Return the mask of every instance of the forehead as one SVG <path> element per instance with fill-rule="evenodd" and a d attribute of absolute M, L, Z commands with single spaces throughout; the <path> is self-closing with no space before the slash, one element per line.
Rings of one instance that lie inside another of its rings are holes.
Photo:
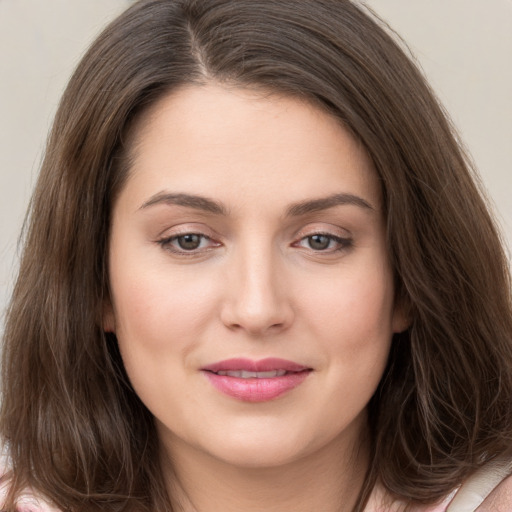
<path fill-rule="evenodd" d="M 132 164 L 129 181 L 135 182 L 138 191 L 145 194 L 155 193 L 159 187 L 185 193 L 191 189 L 209 196 L 213 193 L 221 196 L 235 188 L 240 196 L 253 196 L 259 191 L 266 191 L 268 196 L 285 193 L 291 201 L 300 201 L 304 195 L 319 196 L 340 192 L 357 192 L 364 195 L 374 203 L 380 203 L 380 186 L 371 161 L 361 144 L 342 126 L 340 121 L 312 104 L 292 97 L 239 88 L 208 84 L 203 86 L 188 86 L 173 92 L 162 98 L 140 117 L 129 138 Z"/>

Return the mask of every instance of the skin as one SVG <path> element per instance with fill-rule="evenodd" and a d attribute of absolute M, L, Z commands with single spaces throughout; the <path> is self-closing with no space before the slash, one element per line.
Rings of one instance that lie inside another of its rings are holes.
<path fill-rule="evenodd" d="M 131 135 L 133 164 L 130 175 L 114 206 L 109 258 L 112 303 L 104 311 L 104 328 L 116 333 L 126 370 L 136 392 L 155 417 L 171 493 L 180 500 L 183 510 L 350 511 L 360 490 L 368 462 L 366 436 L 366 406 L 383 373 L 393 333 L 406 329 L 406 320 L 394 303 L 393 277 L 387 253 L 379 183 L 371 162 L 361 146 L 331 116 L 297 99 L 210 84 L 184 88 L 169 94 L 142 116 Z M 234 357 L 257 359 L 278 357 L 299 363 L 313 369 L 301 385 L 276 399 L 261 403 L 247 403 L 217 391 L 201 371 L 203 366 Z M 221 208 L 216 208 L 188 196 L 208 198 Z"/>
<path fill-rule="evenodd" d="M 490 493 L 484 502 L 477 510 L 477 512 L 507 512 L 510 510 L 512 502 L 512 476 L 506 479 Z"/>

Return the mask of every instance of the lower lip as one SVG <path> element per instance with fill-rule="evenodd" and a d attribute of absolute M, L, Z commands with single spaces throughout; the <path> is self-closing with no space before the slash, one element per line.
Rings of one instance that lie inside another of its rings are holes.
<path fill-rule="evenodd" d="M 218 375 L 212 372 L 206 371 L 203 372 L 216 389 L 227 395 L 242 401 L 251 402 L 263 402 L 272 400 L 277 398 L 300 385 L 308 376 L 312 372 L 308 371 L 294 372 L 277 377 L 269 378 L 249 378 L 245 379 L 241 378 Z"/>

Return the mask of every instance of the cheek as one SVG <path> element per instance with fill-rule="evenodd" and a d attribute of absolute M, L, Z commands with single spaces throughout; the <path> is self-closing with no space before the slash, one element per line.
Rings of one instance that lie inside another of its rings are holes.
<path fill-rule="evenodd" d="M 194 278 L 189 271 L 172 271 L 168 268 L 155 266 L 141 271 L 140 267 L 130 268 L 130 264 L 112 271 L 111 278 L 113 293 L 115 324 L 115 330 L 122 350 L 128 347 L 132 350 L 150 350 L 157 358 L 160 352 L 167 352 L 171 343 L 174 351 L 191 349 L 198 338 L 199 332 L 203 330 L 211 318 L 217 303 L 218 289 L 212 281 Z"/>
<path fill-rule="evenodd" d="M 391 272 L 378 262 L 372 262 L 374 266 L 366 264 L 340 276 L 338 280 L 333 280 L 310 296 L 308 304 L 302 306 L 310 311 L 310 324 L 315 326 L 314 336 L 325 359 L 327 370 L 325 376 L 328 389 L 333 390 L 332 403 L 344 403 L 349 410 L 356 410 L 366 403 L 375 391 L 386 365 L 393 334 L 393 289 Z M 325 289 L 331 290 L 326 294 Z"/>
<path fill-rule="evenodd" d="M 163 272 L 156 266 L 150 270 L 131 272 L 125 267 L 126 272 L 113 271 L 111 278 L 114 295 L 114 308 L 116 323 L 115 331 L 126 372 L 137 394 L 153 413 L 164 411 L 171 403 L 177 408 L 181 402 L 174 397 L 175 393 L 189 404 L 193 404 L 195 399 L 188 388 L 183 386 L 186 377 L 194 370 L 191 356 L 198 347 L 211 320 L 216 301 L 214 288 L 204 283 L 199 284 L 184 273 Z M 161 391 L 163 386 L 172 391 L 164 395 Z"/>
<path fill-rule="evenodd" d="M 324 287 L 318 286 L 309 294 L 303 304 L 302 308 L 316 325 L 326 333 L 333 333 L 329 338 L 336 337 L 343 341 L 343 345 L 347 348 L 353 345 L 356 350 L 366 343 L 379 342 L 383 339 L 387 339 L 392 335 L 393 303 L 393 287 L 389 272 L 384 269 L 371 272 L 368 268 L 364 275 L 352 274 L 343 276 L 326 283 Z"/>
<path fill-rule="evenodd" d="M 364 264 L 325 279 L 315 281 L 315 286 L 309 285 L 308 295 L 302 294 L 301 312 L 303 318 L 307 318 L 310 340 L 314 340 L 316 354 L 319 358 L 318 387 L 323 392 L 310 396 L 311 428 L 319 442 L 325 442 L 344 431 L 355 419 L 360 417 L 379 384 L 387 362 L 392 337 L 393 291 L 390 271 L 372 260 L 374 271 L 368 262 Z M 322 421 L 319 427 L 318 418 Z"/>

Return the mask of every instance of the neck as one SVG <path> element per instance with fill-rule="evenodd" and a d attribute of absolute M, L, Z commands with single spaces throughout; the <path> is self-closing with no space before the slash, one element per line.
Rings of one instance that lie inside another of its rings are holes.
<path fill-rule="evenodd" d="M 324 512 L 349 512 L 353 510 L 364 481 L 369 459 L 368 446 L 359 436 L 348 445 L 346 438 L 336 439 L 326 445 L 322 449 L 293 461 L 271 467 L 244 467 L 227 463 L 197 450 L 177 440 L 173 440 L 172 450 L 168 450 L 172 464 L 164 462 L 169 491 L 175 511 L 184 512 L 210 512 L 214 511 L 233 512 L 243 510 L 247 512 L 280 512 L 287 510 L 306 512 L 317 510 Z"/>

